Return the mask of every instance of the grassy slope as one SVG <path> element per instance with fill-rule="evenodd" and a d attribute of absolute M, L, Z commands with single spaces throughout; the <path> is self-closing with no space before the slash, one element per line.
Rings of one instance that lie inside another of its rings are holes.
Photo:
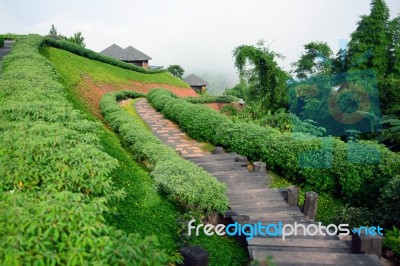
<path fill-rule="evenodd" d="M 123 201 L 112 203 L 113 207 L 117 208 L 117 212 L 113 215 L 107 217 L 109 223 L 129 233 L 139 233 L 143 236 L 157 235 L 160 243 L 162 247 L 171 252 L 177 250 L 177 238 L 178 226 L 176 222 L 179 212 L 171 202 L 157 193 L 154 188 L 154 182 L 147 170 L 133 160 L 130 155 L 120 144 L 118 136 L 105 127 L 99 132 L 98 132 L 104 151 L 119 161 L 119 167 L 112 173 L 114 184 L 117 188 L 123 188 L 128 195 Z M 56 68 L 61 75 L 61 80 L 65 87 L 68 99 L 73 103 L 74 107 L 86 114 L 90 120 L 97 120 L 84 103 L 72 84 L 76 84 L 76 79 L 77 68 L 72 67 L 67 61 L 64 68 L 64 64 L 57 64 L 53 62 Z"/>
<path fill-rule="evenodd" d="M 154 74 L 144 74 L 124 69 L 93 60 L 82 57 L 60 49 L 49 47 L 43 47 L 40 52 L 53 62 L 62 62 L 62 65 L 56 65 L 57 70 L 61 75 L 70 77 L 68 81 L 72 86 L 79 84 L 82 75 L 89 75 L 96 83 L 117 84 L 128 84 L 132 81 L 143 83 L 152 83 L 165 84 L 185 88 L 190 88 L 189 85 L 167 72 Z"/>

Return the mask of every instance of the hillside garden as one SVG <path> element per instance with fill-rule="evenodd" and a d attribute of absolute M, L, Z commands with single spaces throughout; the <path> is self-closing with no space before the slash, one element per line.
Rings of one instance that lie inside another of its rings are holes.
<path fill-rule="evenodd" d="M 131 106 L 134 101 L 145 97 L 156 110 L 175 123 L 192 138 L 246 156 L 252 161 L 263 161 L 274 177 L 273 187 L 282 187 L 292 184 L 299 186 L 302 192 L 313 190 L 320 194 L 318 220 L 327 223 L 349 223 L 353 226 L 364 225 L 382 225 L 386 233 L 385 246 L 399 256 L 400 197 L 400 156 L 397 152 L 399 141 L 399 18 L 389 20 L 389 11 L 383 0 L 372 0 L 370 15 L 362 17 L 346 48 L 335 56 L 325 42 L 312 42 L 305 45 L 305 52 L 293 65 L 295 69 L 291 74 L 282 70 L 275 61 L 280 55 L 265 48 L 263 40 L 254 45 L 241 45 L 234 50 L 234 63 L 240 73 L 241 83 L 226 92 L 225 96 L 198 96 L 188 85 L 168 72 L 160 70 L 147 70 L 103 56 L 70 41 L 32 35 L 8 35 L 16 41 L 11 52 L 3 59 L 0 83 L 0 265 L 175 265 L 183 260 L 178 251 L 184 245 L 198 245 L 210 252 L 210 265 L 242 265 L 248 262 L 246 250 L 232 238 L 202 235 L 192 239 L 185 234 L 187 221 L 193 217 L 202 223 L 216 214 L 222 214 L 229 208 L 225 185 L 199 167 L 183 158 L 153 135 Z M 236 102 L 238 98 L 244 98 L 247 104 L 243 110 L 227 106 L 222 109 L 223 115 L 204 104 Z M 124 107 L 118 103 L 127 99 L 130 104 Z M 378 33 L 373 36 L 367 33 L 372 29 Z M 4 38 L 0 37 L 0 47 Z"/>

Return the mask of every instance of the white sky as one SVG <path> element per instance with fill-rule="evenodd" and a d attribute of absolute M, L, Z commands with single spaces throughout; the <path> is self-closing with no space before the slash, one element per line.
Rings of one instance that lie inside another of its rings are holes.
<path fill-rule="evenodd" d="M 354 31 L 360 15 L 369 14 L 370 0 L 248 0 L 244 1 L 230 0 L 155 0 L 151 1 L 125 0 L 71 0 L 67 1 L 55 0 L 0 0 L 0 33 L 37 33 L 43 35 L 47 34 L 52 23 L 56 26 L 59 33 L 69 36 L 81 30 L 88 48 L 99 52 L 114 43 L 124 47 L 131 45 L 152 57 L 151 65 L 161 65 L 180 64 L 186 71 L 186 75 L 193 73 L 223 73 L 232 78 L 236 76 L 232 58 L 232 49 L 243 44 L 255 44 L 260 39 L 264 39 L 271 49 L 283 55 L 287 58 L 279 63 L 288 71 L 291 63 L 297 60 L 303 50 L 303 45 L 311 41 L 326 41 L 335 53 L 339 49 L 339 39 L 348 39 L 350 33 Z M 391 12 L 392 18 L 400 14 L 400 0 L 386 0 Z"/>

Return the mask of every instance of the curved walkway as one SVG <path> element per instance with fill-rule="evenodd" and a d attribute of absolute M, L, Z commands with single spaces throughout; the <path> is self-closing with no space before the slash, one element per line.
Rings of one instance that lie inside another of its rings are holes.
<path fill-rule="evenodd" d="M 183 157 L 194 157 L 208 155 L 211 153 L 204 150 L 202 147 L 206 144 L 204 143 L 200 143 L 190 138 L 184 133 L 179 129 L 179 127 L 169 120 L 162 117 L 164 116 L 158 112 L 148 103 L 146 99 L 141 99 L 135 103 L 135 108 L 140 117 L 142 118 L 153 133 L 155 135 L 165 144 L 173 148 L 180 153 Z"/>

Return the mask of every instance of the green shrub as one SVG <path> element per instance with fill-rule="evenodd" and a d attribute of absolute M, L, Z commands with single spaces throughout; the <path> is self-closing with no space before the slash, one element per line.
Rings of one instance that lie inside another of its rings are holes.
<path fill-rule="evenodd" d="M 227 209 L 227 199 L 225 195 L 225 186 L 217 181 L 216 179 L 194 164 L 183 159 L 172 149 L 166 146 L 145 127 L 142 123 L 126 112 L 123 108 L 118 105 L 116 101 L 128 98 L 133 98 L 140 97 L 140 94 L 130 91 L 120 91 L 106 94 L 101 101 L 100 106 L 105 119 L 115 131 L 120 135 L 123 142 L 139 160 L 144 161 L 152 171 L 151 174 L 154 178 L 157 189 L 164 194 L 179 206 L 183 207 L 186 210 L 198 210 L 207 212 L 216 211 L 221 213 Z M 161 102 L 168 94 L 172 101 L 177 100 L 168 93 L 163 92 L 158 98 Z M 161 103 L 158 108 L 164 108 Z"/>
<path fill-rule="evenodd" d="M 388 248 L 392 251 L 398 256 L 400 256 L 400 230 L 394 226 L 393 229 L 394 230 L 387 230 L 386 233 L 384 240 L 384 246 Z"/>
<path fill-rule="evenodd" d="M 195 139 L 210 142 L 215 145 L 219 145 L 249 157 L 252 161 L 260 160 L 266 162 L 269 168 L 281 173 L 297 183 L 304 184 L 318 191 L 323 191 L 330 194 L 343 197 L 347 203 L 372 208 L 392 204 L 391 200 L 381 196 L 382 191 L 386 191 L 385 184 L 390 183 L 396 175 L 400 174 L 400 156 L 390 151 L 385 147 L 371 141 L 363 141 L 348 143 L 329 137 L 317 137 L 307 134 L 281 132 L 269 127 L 263 127 L 250 123 L 235 123 L 225 116 L 209 108 L 195 105 L 181 99 L 176 99 L 164 91 L 156 90 L 149 93 L 147 100 L 167 117 L 178 123 L 182 129 Z M 400 199 L 396 199 L 397 205 Z"/>
<path fill-rule="evenodd" d="M 166 265 L 170 259 L 166 253 L 158 251 L 158 244 L 156 239 L 149 237 L 143 240 L 137 235 L 132 235 L 128 237 L 122 232 L 105 225 L 102 215 L 107 209 L 104 199 L 98 198 L 91 200 L 82 195 L 66 191 L 62 192 L 48 190 L 43 193 L 22 193 L 18 191 L 11 193 L 0 193 L 0 243 L 0 264 L 5 265 Z"/>
<path fill-rule="evenodd" d="M 81 46 L 64 40 L 56 40 L 47 36 L 44 40 L 44 45 L 62 49 L 80 56 L 86 57 L 86 58 L 98 61 L 126 69 L 131 70 L 142 73 L 151 74 L 157 73 L 166 72 L 166 70 L 156 69 L 145 69 L 141 67 L 121 61 L 107 56 L 103 55 Z"/>
<path fill-rule="evenodd" d="M 148 265 L 163 265 L 180 260 L 175 254 L 171 256 L 159 248 L 154 238 L 143 239 L 138 235 L 127 235 L 106 224 L 103 215 L 110 212 L 107 202 L 122 199 L 125 193 L 113 186 L 110 175 L 117 165 L 117 161 L 103 151 L 97 135 L 100 124 L 89 121 L 80 113 L 74 109 L 66 98 L 63 86 L 58 82 L 59 78 L 51 63 L 39 54 L 39 47 L 43 41 L 40 36 L 32 35 L 18 38 L 10 54 L 4 58 L 3 70 L 0 83 L 0 265 L 7 265 L 131 265 L 135 264 Z"/>
<path fill-rule="evenodd" d="M 188 102 L 196 104 L 215 103 L 230 103 L 238 101 L 238 98 L 234 96 L 226 95 L 224 96 L 207 96 L 195 97 L 191 97 L 185 98 Z"/>
<path fill-rule="evenodd" d="M 4 36 L 0 36 L 0 48 L 4 47 Z"/>
<path fill-rule="evenodd" d="M 226 105 L 222 107 L 220 111 L 225 114 L 229 116 L 237 116 L 239 112 L 238 113 L 238 109 L 235 106 L 231 105 Z"/>

